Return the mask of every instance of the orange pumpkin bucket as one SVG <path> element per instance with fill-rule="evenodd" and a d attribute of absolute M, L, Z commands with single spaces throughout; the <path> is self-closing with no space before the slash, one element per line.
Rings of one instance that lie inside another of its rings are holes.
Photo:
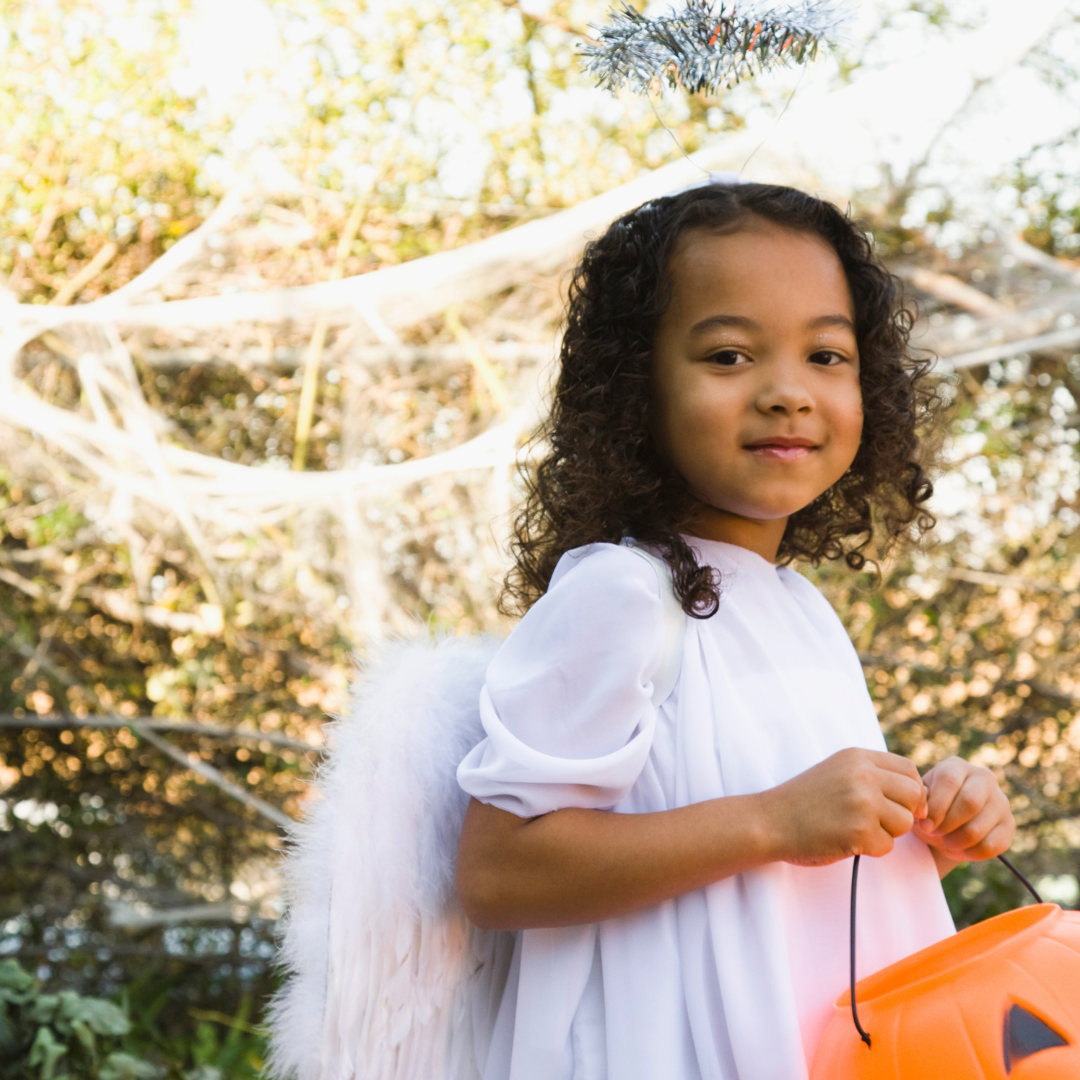
<path fill-rule="evenodd" d="M 815 1055 L 810 1080 L 1080 1080 L 1080 912 L 1063 912 L 1057 905 L 1039 903 L 982 922 L 859 981 L 854 989 L 858 1018 L 871 1040 L 867 1047 L 854 1024 L 849 990 L 841 994 Z"/>

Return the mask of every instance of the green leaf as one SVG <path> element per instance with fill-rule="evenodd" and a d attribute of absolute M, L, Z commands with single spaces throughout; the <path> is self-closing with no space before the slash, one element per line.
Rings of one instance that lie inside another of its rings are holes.
<path fill-rule="evenodd" d="M 204 1064 L 184 1073 L 184 1080 L 223 1080 L 223 1073 L 221 1069 L 213 1065 Z"/>
<path fill-rule="evenodd" d="M 13 1056 L 20 1043 L 18 1032 L 9 1017 L 7 1003 L 0 999 L 0 1058 L 7 1058 Z"/>
<path fill-rule="evenodd" d="M 72 1034 L 72 1029 L 70 1021 L 66 1013 L 68 1006 L 72 999 L 78 1000 L 78 995 L 71 990 L 61 991 L 55 995 L 56 1005 L 52 1014 L 48 1021 L 55 1032 L 65 1043 L 69 1041 Z"/>
<path fill-rule="evenodd" d="M 54 1073 L 56 1065 L 60 1058 L 64 1056 L 67 1048 L 56 1040 L 50 1028 L 42 1025 L 38 1030 L 26 1062 L 32 1067 L 38 1067 L 41 1080 L 54 1080 Z"/>
<path fill-rule="evenodd" d="M 109 1055 L 97 1075 L 97 1080 L 157 1080 L 164 1076 L 165 1070 L 151 1063 L 123 1052 L 114 1052 Z"/>
<path fill-rule="evenodd" d="M 35 984 L 32 976 L 28 973 L 13 959 L 8 959 L 0 962 L 0 1000 L 9 1001 L 16 1004 L 25 1004 L 33 997 Z"/>
<path fill-rule="evenodd" d="M 78 1022 L 84 1024 L 92 1031 L 99 1035 L 120 1036 L 128 1034 L 131 1029 L 131 1023 L 123 1010 L 113 1003 L 103 999 L 90 997 L 83 997 L 70 992 L 63 992 L 59 1015 L 73 1025 Z"/>
<path fill-rule="evenodd" d="M 51 1022 L 60 1003 L 59 995 L 40 994 L 34 999 L 27 1011 L 27 1018 L 34 1023 L 47 1024 Z"/>
<path fill-rule="evenodd" d="M 92 1058 L 96 1056 L 96 1041 L 94 1032 L 84 1020 L 75 1020 L 71 1022 L 71 1029 L 76 1036 L 83 1047 Z"/>

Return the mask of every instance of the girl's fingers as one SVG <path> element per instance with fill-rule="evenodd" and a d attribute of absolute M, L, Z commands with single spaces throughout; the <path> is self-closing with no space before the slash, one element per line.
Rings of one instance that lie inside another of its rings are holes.
<path fill-rule="evenodd" d="M 877 770 L 876 781 L 882 796 L 878 805 L 879 826 L 862 842 L 865 854 L 881 855 L 891 850 L 893 839 L 915 829 L 922 838 L 956 859 L 988 859 L 1007 850 L 1015 832 L 1015 824 L 1007 800 L 990 771 L 954 757 L 939 763 L 922 778 L 909 760 L 888 753 L 870 752 Z"/>
<path fill-rule="evenodd" d="M 878 814 L 880 826 L 893 838 L 903 835 L 910 831 L 915 823 L 915 817 L 912 811 L 906 806 L 893 799 L 887 798 L 882 800 Z"/>
<path fill-rule="evenodd" d="M 964 858 L 979 861 L 990 859 L 1002 854 L 1010 848 L 1016 830 L 1014 821 L 1010 818 L 1007 822 L 999 822 L 988 834 L 975 844 L 963 851 Z"/>
<path fill-rule="evenodd" d="M 878 829 L 865 845 L 862 854 L 877 858 L 888 854 L 894 849 L 894 836 L 884 829 Z"/>
<path fill-rule="evenodd" d="M 994 795 L 1000 795 L 1000 791 L 993 776 L 987 769 L 969 767 L 970 770 L 952 799 L 947 811 L 935 830 L 935 834 L 941 837 L 951 836 L 981 813 L 994 799 Z M 1007 806 L 1004 796 L 1000 796 L 1006 810 Z M 995 808 L 999 814 L 1003 806 Z"/>
<path fill-rule="evenodd" d="M 902 807 L 912 815 L 920 818 L 924 816 L 926 795 L 923 783 L 916 772 L 914 778 L 909 775 L 884 769 L 879 775 L 880 789 L 886 799 Z"/>
<path fill-rule="evenodd" d="M 940 837 L 939 845 L 951 852 L 962 853 L 983 843 L 996 828 L 1011 821 L 1011 816 L 994 802 L 987 802 L 976 815 L 950 832 L 945 833 Z"/>
<path fill-rule="evenodd" d="M 921 783 L 921 778 L 915 765 L 908 759 L 890 752 L 876 751 L 869 751 L 869 756 L 876 766 L 882 769 L 908 777 Z"/>
<path fill-rule="evenodd" d="M 940 763 L 928 772 L 924 778 L 925 785 L 928 790 L 927 805 L 927 820 L 932 823 L 932 830 L 939 829 L 964 784 L 970 768 L 965 762 L 957 758 L 951 758 Z"/>

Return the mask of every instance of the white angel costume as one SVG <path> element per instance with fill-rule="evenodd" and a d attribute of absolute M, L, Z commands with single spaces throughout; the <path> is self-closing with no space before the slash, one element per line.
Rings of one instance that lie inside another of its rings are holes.
<path fill-rule="evenodd" d="M 674 690 L 659 707 L 652 706 L 653 680 L 666 652 L 660 581 L 653 567 L 627 548 L 601 543 L 564 554 L 545 593 L 501 647 L 488 668 L 479 708 L 486 737 L 460 763 L 457 780 L 467 794 L 525 818 L 572 806 L 641 814 L 775 787 L 843 748 L 886 749 L 858 659 L 837 615 L 805 577 L 731 544 L 691 539 L 700 561 L 717 568 L 722 577 L 720 610 L 707 620 L 686 618 L 681 673 Z M 819 869 L 776 863 L 723 880 L 634 914 L 591 925 L 519 932 L 480 1072 L 488 1080 L 805 1080 L 817 1041 L 847 980 L 850 859 Z M 860 978 L 955 932 L 932 857 L 924 844 L 909 833 L 883 858 L 862 860 L 856 957 Z"/>

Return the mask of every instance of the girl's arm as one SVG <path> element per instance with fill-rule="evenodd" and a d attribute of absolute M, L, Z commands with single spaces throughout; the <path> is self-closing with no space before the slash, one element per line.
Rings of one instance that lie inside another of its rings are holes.
<path fill-rule="evenodd" d="M 503 930 L 583 924 L 627 914 L 768 861 L 769 842 L 758 795 L 713 800 L 674 810 L 643 814 L 623 814 L 581 809 L 563 809 L 529 820 L 472 799 L 468 809 L 457 859 L 458 896 L 469 919 L 481 928 Z"/>
<path fill-rule="evenodd" d="M 668 811 L 634 815 L 582 809 L 563 809 L 529 820 L 474 800 L 470 803 L 461 838 L 457 869 L 458 895 L 469 920 L 486 929 L 518 929 L 591 923 L 636 911 L 774 860 L 821 866 L 855 854 L 881 855 L 925 813 L 925 790 L 916 768 L 904 758 L 884 752 L 850 749 L 836 754 L 777 788 L 755 795 L 720 798 Z"/>

